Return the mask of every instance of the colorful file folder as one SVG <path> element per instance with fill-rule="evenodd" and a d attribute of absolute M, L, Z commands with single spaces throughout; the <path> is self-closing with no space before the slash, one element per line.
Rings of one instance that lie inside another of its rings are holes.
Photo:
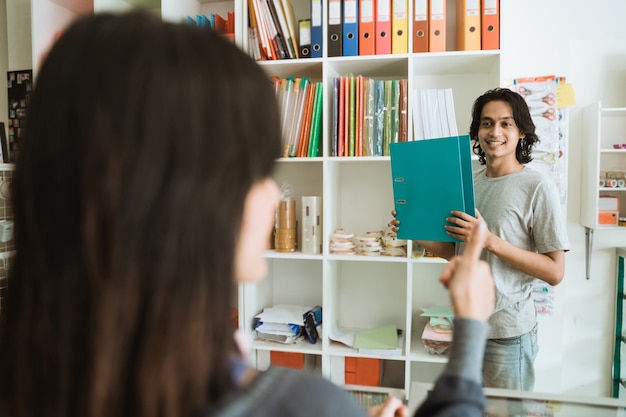
<path fill-rule="evenodd" d="M 457 6 L 456 14 L 457 24 L 457 50 L 463 51 L 476 50 L 481 50 L 481 21 L 480 0 L 457 0 L 456 4 Z"/>
<path fill-rule="evenodd" d="M 496 50 L 500 48 L 500 11 L 499 0 L 481 0 L 483 6 L 481 12 L 482 12 L 481 31 L 482 29 L 481 38 L 481 49 L 486 50 Z"/>
<path fill-rule="evenodd" d="M 463 211 L 475 217 L 474 186 L 471 159 L 471 144 L 469 135 L 393 143 L 390 147 L 393 193 L 396 217 L 400 222 L 397 236 L 401 239 L 453 242 L 459 241 L 448 235 L 444 228 L 452 210 Z"/>
<path fill-rule="evenodd" d="M 390 0 L 377 0 L 376 5 L 375 23 L 376 32 L 375 47 L 376 55 L 391 54 L 392 39 L 391 10 L 392 5 Z"/>
<path fill-rule="evenodd" d="M 373 55 L 376 53 L 375 48 L 375 38 L 376 34 L 375 27 L 375 0 L 359 0 L 358 13 L 359 11 L 359 55 Z"/>
<path fill-rule="evenodd" d="M 323 53 L 322 48 L 322 22 L 322 4 L 321 0 L 311 0 L 311 27 L 310 31 L 311 37 L 311 47 L 310 56 L 313 58 L 321 58 Z"/>
<path fill-rule="evenodd" d="M 429 33 L 428 37 L 429 47 L 429 52 L 442 52 L 446 51 L 446 0 L 429 0 L 429 19 L 428 23 Z"/>
<path fill-rule="evenodd" d="M 408 0 L 392 0 L 392 54 L 402 54 L 408 52 L 408 37 L 409 33 L 408 28 Z"/>
<path fill-rule="evenodd" d="M 428 0 L 414 0 L 414 7 L 413 11 L 414 15 L 413 28 L 413 52 L 417 53 L 422 52 L 429 52 L 429 45 L 428 36 L 429 32 L 428 23 L 429 19 L 428 12 Z"/>
<path fill-rule="evenodd" d="M 358 28 L 359 24 L 358 5 L 358 0 L 342 0 L 342 4 L 343 8 L 342 13 L 342 56 L 357 56 L 359 53 L 359 47 L 358 43 L 359 39 Z"/>
<path fill-rule="evenodd" d="M 342 6 L 342 0 L 328 0 L 328 23 L 327 27 L 328 37 L 328 48 L 327 53 L 329 57 L 335 57 L 342 56 L 343 51 L 342 44 L 343 37 Z"/>

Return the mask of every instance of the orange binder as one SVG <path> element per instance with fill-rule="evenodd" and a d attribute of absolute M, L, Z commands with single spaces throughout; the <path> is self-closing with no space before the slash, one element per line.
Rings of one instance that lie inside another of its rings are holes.
<path fill-rule="evenodd" d="M 429 52 L 442 52 L 446 50 L 446 0 L 429 0 Z"/>
<path fill-rule="evenodd" d="M 376 55 L 389 54 L 391 53 L 391 0 L 377 0 L 376 5 L 375 23 L 376 31 L 375 49 Z"/>
<path fill-rule="evenodd" d="M 500 9 L 499 0 L 483 0 L 481 30 L 481 49 L 486 50 L 500 49 L 500 32 L 499 28 L 500 22 Z"/>
<path fill-rule="evenodd" d="M 457 29 L 457 50 L 463 51 L 476 50 L 481 50 L 481 25 L 480 0 L 456 0 L 457 10 L 456 9 Z"/>
<path fill-rule="evenodd" d="M 402 54 L 408 52 L 408 7 L 407 0 L 392 0 L 392 54 Z"/>
<path fill-rule="evenodd" d="M 375 22 L 374 18 L 375 14 L 375 8 L 376 0 L 359 0 L 358 13 L 359 11 L 359 26 L 358 30 L 359 34 L 359 55 L 375 55 Z"/>
<path fill-rule="evenodd" d="M 415 0 L 414 5 L 413 39 L 413 52 L 417 53 L 420 52 L 428 52 L 429 48 L 428 39 L 428 4 L 429 0 Z"/>

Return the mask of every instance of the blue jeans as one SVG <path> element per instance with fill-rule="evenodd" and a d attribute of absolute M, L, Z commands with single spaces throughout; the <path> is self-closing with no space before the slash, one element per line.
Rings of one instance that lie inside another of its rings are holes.
<path fill-rule="evenodd" d="M 486 346 L 483 367 L 483 382 L 485 387 L 532 391 L 534 387 L 535 376 L 534 367 L 534 362 L 538 352 L 537 325 L 531 331 L 518 337 L 499 339 L 488 339 Z"/>

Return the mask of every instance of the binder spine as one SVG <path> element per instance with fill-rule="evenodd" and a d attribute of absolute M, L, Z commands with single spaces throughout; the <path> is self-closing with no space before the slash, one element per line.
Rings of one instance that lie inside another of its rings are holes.
<path fill-rule="evenodd" d="M 358 55 L 358 42 L 359 38 L 358 33 L 358 0 L 343 0 L 343 19 L 342 32 L 343 36 L 342 43 L 342 56 L 354 56 Z"/>
<path fill-rule="evenodd" d="M 327 52 L 329 57 L 337 57 L 342 55 L 342 5 L 341 0 L 328 0 L 328 50 Z"/>

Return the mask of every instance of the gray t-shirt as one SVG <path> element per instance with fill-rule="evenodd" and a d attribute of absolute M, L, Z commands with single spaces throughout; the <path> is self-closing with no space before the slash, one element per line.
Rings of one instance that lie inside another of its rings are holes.
<path fill-rule="evenodd" d="M 475 196 L 477 209 L 486 221 L 490 231 L 506 241 L 518 247 L 532 252 L 543 253 L 561 250 L 569 250 L 569 244 L 557 189 L 554 183 L 538 171 L 525 167 L 519 171 L 499 178 L 487 178 L 484 167 L 474 173 Z M 532 285 L 536 278 L 526 274 L 504 262 L 488 251 L 483 251 L 483 259 L 490 264 L 496 287 L 496 303 L 495 310 L 489 321 L 490 329 L 489 339 L 515 337 L 529 332 L 536 324 L 536 310 L 532 296 Z M 461 243 L 457 249 L 463 249 Z"/>

